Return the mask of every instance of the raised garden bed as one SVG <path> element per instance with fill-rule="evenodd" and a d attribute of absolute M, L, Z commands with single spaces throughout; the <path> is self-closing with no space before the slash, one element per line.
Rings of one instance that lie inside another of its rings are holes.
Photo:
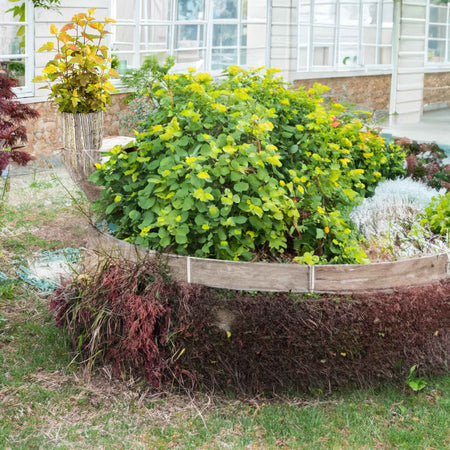
<path fill-rule="evenodd" d="M 239 290 L 277 292 L 297 292 L 336 293 L 359 292 L 373 290 L 388 290 L 402 287 L 426 285 L 449 278 L 450 259 L 447 253 L 397 261 L 366 264 L 330 265 L 310 265 L 228 261 L 164 254 L 174 280 L 202 285 L 210 287 Z M 93 227 L 90 234 L 90 247 L 101 254 L 105 254 L 135 262 L 150 256 L 157 256 L 157 252 L 122 241 Z"/>

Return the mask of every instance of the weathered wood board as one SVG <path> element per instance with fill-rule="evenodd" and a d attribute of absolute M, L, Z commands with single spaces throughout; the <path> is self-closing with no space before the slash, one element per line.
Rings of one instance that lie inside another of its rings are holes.
<path fill-rule="evenodd" d="M 339 293 L 393 289 L 401 287 L 424 285 L 449 278 L 449 258 L 447 254 L 442 254 L 400 261 L 359 265 L 325 265 L 311 266 L 292 264 L 258 263 L 216 260 L 165 254 L 161 256 L 167 263 L 175 280 L 200 284 L 210 287 L 239 290 L 278 292 L 302 292 Z M 92 227 L 89 240 L 89 247 L 95 250 L 97 254 L 138 262 L 157 255 L 157 252 L 131 244 L 104 233 Z"/>

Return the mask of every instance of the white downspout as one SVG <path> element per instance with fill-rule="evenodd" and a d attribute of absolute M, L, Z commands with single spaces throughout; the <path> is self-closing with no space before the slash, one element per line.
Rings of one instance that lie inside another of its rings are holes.
<path fill-rule="evenodd" d="M 390 120 L 391 125 L 395 120 L 396 106 L 397 100 L 398 78 L 399 47 L 401 22 L 402 2 L 401 0 L 396 0 L 394 3 L 393 31 L 392 44 L 392 75 L 391 79 L 390 102 L 389 110 Z"/>

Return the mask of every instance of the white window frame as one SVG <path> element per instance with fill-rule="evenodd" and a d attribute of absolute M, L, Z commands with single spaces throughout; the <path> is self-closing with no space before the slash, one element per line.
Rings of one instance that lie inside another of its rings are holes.
<path fill-rule="evenodd" d="M 133 54 L 133 68 L 138 68 L 141 64 L 141 55 L 147 53 L 156 55 L 164 53 L 168 55 L 175 55 L 178 51 L 189 50 L 204 50 L 204 64 L 196 69 L 207 71 L 217 75 L 222 70 L 211 70 L 213 49 L 218 48 L 229 49 L 236 49 L 237 55 L 237 60 L 236 64 L 239 65 L 242 50 L 246 48 L 241 45 L 241 33 L 242 27 L 248 24 L 258 24 L 265 25 L 266 29 L 264 35 L 266 41 L 264 46 L 256 47 L 250 47 L 250 49 L 264 50 L 264 61 L 261 65 L 268 66 L 270 54 L 270 24 L 271 0 L 266 1 L 267 7 L 265 19 L 244 19 L 242 16 L 242 5 L 244 0 L 238 0 L 238 17 L 231 19 L 213 19 L 213 0 L 205 0 L 204 18 L 197 20 L 177 20 L 177 0 L 167 0 L 171 17 L 167 21 L 157 20 L 142 20 L 141 15 L 140 0 L 134 0 L 130 7 L 133 6 L 133 19 L 126 21 L 116 17 L 116 0 L 111 0 L 110 5 L 110 17 L 114 18 L 119 26 L 134 26 L 133 45 L 133 51 L 128 51 L 124 50 L 120 51 L 115 50 L 112 52 L 120 56 L 122 54 Z M 169 44 L 165 51 L 161 49 L 154 52 L 150 52 L 140 49 L 140 27 L 143 25 L 154 25 L 167 26 L 169 35 L 168 39 Z M 190 47 L 186 49 L 176 47 L 175 36 L 175 29 L 181 25 L 204 25 L 203 33 L 204 45 L 199 47 Z M 237 45 L 229 47 L 213 47 L 213 33 L 214 25 L 219 25 L 222 24 L 232 24 L 237 26 L 238 33 L 237 38 Z M 176 64 L 174 69 L 182 71 L 185 67 L 195 66 L 195 63 L 187 64 Z M 114 46 L 115 40 L 113 31 L 111 38 L 111 45 Z"/>
<path fill-rule="evenodd" d="M 25 54 L 20 54 L 20 58 L 25 60 L 25 79 L 24 86 L 14 88 L 14 92 L 21 98 L 26 97 L 33 97 L 35 92 L 34 83 L 31 81 L 34 76 L 34 7 L 31 0 L 25 0 L 25 22 L 19 22 L 14 21 L 10 22 L 0 22 L 0 25 L 5 25 L 12 26 L 10 25 L 25 26 Z M 18 55 L 12 54 L 1 54 L 0 59 L 12 59 L 17 58 Z M 13 7 L 14 3 L 11 3 L 11 7 Z"/>
<path fill-rule="evenodd" d="M 450 48 L 450 2 L 446 4 L 434 4 L 431 0 L 427 0 L 426 32 L 425 55 L 425 70 L 428 72 L 433 72 L 448 71 L 450 68 L 450 54 L 449 56 Z M 429 45 L 429 41 L 439 41 L 444 42 L 444 61 L 429 61 L 428 54 L 430 50 Z M 431 7 L 446 9 L 446 19 L 445 23 L 431 22 Z M 434 25 L 446 27 L 445 38 L 431 37 L 430 34 L 430 26 Z"/>
<path fill-rule="evenodd" d="M 301 17 L 301 5 L 304 0 L 299 0 L 298 6 L 297 25 L 297 41 L 296 45 L 297 53 L 297 71 L 299 75 L 302 74 L 316 77 L 318 73 L 322 74 L 327 77 L 369 74 L 391 73 L 392 67 L 392 62 L 385 64 L 379 63 L 379 49 L 392 47 L 392 44 L 383 44 L 381 41 L 383 26 L 383 0 L 378 0 L 376 30 L 376 43 L 364 44 L 362 41 L 363 30 L 365 26 L 362 21 L 363 19 L 363 5 L 375 2 L 360 0 L 330 0 L 322 4 L 335 4 L 335 20 L 333 24 L 328 25 L 314 22 L 314 8 L 317 0 L 309 0 L 305 2 L 305 6 L 309 5 L 310 9 L 308 23 L 302 22 Z M 333 47 L 332 64 L 328 65 L 316 65 L 313 63 L 314 53 L 313 51 L 316 46 L 313 41 L 314 27 L 330 28 L 334 29 L 333 41 L 328 43 L 324 42 L 319 43 L 327 44 L 331 47 Z M 349 28 L 357 30 L 358 38 L 356 45 L 358 49 L 357 54 L 358 59 L 357 64 L 346 67 L 341 64 L 339 60 L 342 55 L 339 55 L 340 41 L 340 35 L 339 30 L 343 28 Z M 349 4 L 359 5 L 358 25 L 341 25 L 340 10 L 340 6 Z M 375 57 L 377 62 L 372 64 L 364 64 L 363 47 L 372 47 L 376 49 Z M 306 66 L 302 65 L 301 56 L 301 52 L 306 49 Z M 305 27 L 307 32 L 307 37 L 306 44 L 299 41 L 301 36 L 305 34 Z"/>

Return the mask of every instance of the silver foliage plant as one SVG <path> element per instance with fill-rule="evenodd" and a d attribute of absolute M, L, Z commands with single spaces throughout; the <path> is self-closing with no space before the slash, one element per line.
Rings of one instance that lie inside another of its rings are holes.
<path fill-rule="evenodd" d="M 410 178 L 388 180 L 381 182 L 377 187 L 373 197 L 367 198 L 358 206 L 354 208 L 350 215 L 351 220 L 355 223 L 359 231 L 365 236 L 368 241 L 372 242 L 392 259 L 399 259 L 422 255 L 449 251 L 447 239 L 439 235 L 435 235 L 428 227 L 421 224 L 421 214 L 434 197 L 445 194 L 446 190 L 442 189 L 438 191 L 419 181 L 415 181 Z"/>

